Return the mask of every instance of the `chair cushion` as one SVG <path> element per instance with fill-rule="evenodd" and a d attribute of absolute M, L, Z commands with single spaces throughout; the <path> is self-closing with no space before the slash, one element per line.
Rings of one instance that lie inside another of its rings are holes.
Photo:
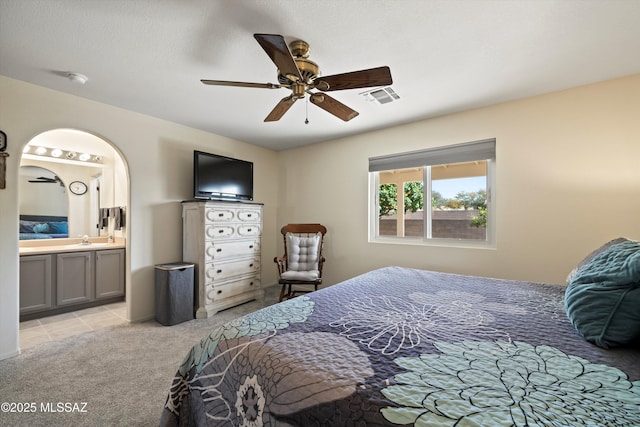
<path fill-rule="evenodd" d="M 312 282 L 318 280 L 320 275 L 318 270 L 312 270 L 310 271 L 288 271 L 284 272 L 281 276 L 281 280 L 296 281 L 308 281 Z"/>
<path fill-rule="evenodd" d="M 287 255 L 287 270 L 292 271 L 303 271 L 307 272 L 319 269 L 320 246 L 322 238 L 322 233 L 310 234 L 300 234 L 286 233 Z"/>

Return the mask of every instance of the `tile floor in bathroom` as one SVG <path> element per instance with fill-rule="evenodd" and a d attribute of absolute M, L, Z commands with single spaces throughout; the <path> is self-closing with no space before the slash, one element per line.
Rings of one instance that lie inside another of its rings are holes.
<path fill-rule="evenodd" d="M 45 342 L 54 341 L 71 336 L 112 326 L 127 323 L 126 316 L 126 302 L 120 302 L 42 318 L 26 321 L 20 323 L 20 347 L 22 350 Z"/>

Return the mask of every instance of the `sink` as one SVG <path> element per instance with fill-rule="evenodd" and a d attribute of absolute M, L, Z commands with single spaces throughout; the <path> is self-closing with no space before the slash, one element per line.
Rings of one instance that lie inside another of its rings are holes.
<path fill-rule="evenodd" d="M 105 246 L 110 245 L 110 243 L 96 242 L 92 242 L 87 244 L 81 243 L 74 245 L 75 246 L 87 247 L 96 246 Z"/>

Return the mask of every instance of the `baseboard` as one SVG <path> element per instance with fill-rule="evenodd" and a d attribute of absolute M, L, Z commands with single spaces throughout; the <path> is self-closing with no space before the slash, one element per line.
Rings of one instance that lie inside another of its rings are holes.
<path fill-rule="evenodd" d="M 21 353 L 19 348 L 17 351 L 6 353 L 0 354 L 0 360 L 8 359 L 19 355 Z"/>
<path fill-rule="evenodd" d="M 146 316 L 134 319 L 131 319 L 130 318 L 129 323 L 139 323 L 148 321 L 153 320 L 155 320 L 155 315 L 149 315 L 147 316 Z"/>

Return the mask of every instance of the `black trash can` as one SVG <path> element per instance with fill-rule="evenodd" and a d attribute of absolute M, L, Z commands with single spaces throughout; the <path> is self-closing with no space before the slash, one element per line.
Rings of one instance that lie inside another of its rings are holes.
<path fill-rule="evenodd" d="M 175 263 L 161 264 L 155 266 L 155 306 L 156 320 L 163 325 L 168 326 L 194 319 L 194 264 L 188 263 L 177 262 Z"/>

